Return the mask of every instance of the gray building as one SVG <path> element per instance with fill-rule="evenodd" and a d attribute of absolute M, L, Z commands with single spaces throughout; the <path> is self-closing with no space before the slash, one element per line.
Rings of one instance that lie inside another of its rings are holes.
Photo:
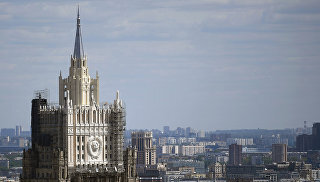
<path fill-rule="evenodd" d="M 229 144 L 229 165 L 240 165 L 242 162 L 242 145 L 235 144 L 231 144 L 230 146 Z"/>
<path fill-rule="evenodd" d="M 1 136 L 5 137 L 9 136 L 10 137 L 14 137 L 15 135 L 15 129 L 13 128 L 2 128 L 1 131 Z"/>

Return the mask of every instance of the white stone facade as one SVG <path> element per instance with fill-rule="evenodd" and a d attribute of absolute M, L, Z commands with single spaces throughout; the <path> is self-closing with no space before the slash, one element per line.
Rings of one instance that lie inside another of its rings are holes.
<path fill-rule="evenodd" d="M 24 152 L 22 181 L 68 181 L 78 173 L 91 175 L 91 170 L 103 172 L 104 175 L 109 173 L 113 175 L 113 180 L 125 179 L 119 176 L 124 175 L 125 168 L 131 168 L 124 166 L 123 152 L 124 138 L 123 136 L 126 122 L 125 114 L 125 107 L 122 101 L 119 97 L 119 91 L 117 91 L 114 103 L 99 105 L 99 77 L 97 73 L 94 79 L 90 77 L 87 62 L 87 58 L 83 53 L 79 14 L 78 13 L 77 24 L 77 29 L 74 52 L 71 58 L 69 70 L 69 74 L 66 78 L 62 78 L 61 71 L 59 78 L 59 106 L 53 106 L 49 105 L 46 99 L 41 97 L 33 99 L 32 104 L 31 120 L 32 132 L 32 148 Z M 106 175 L 104 179 L 110 179 Z M 132 178 L 134 179 L 134 172 Z"/>

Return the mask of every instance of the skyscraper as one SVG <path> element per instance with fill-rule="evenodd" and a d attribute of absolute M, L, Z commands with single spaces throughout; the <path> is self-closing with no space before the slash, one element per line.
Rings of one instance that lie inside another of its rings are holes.
<path fill-rule="evenodd" d="M 303 152 L 307 152 L 309 150 L 313 150 L 311 149 L 315 146 L 313 146 L 313 137 L 314 139 L 313 135 L 301 134 L 303 135 L 298 135 L 296 138 L 296 147 L 297 151 Z"/>
<path fill-rule="evenodd" d="M 163 132 L 165 135 L 169 135 L 170 131 L 170 127 L 168 126 L 164 126 L 163 128 Z"/>
<path fill-rule="evenodd" d="M 232 144 L 230 145 L 229 146 L 229 165 L 240 165 L 242 162 L 242 145 Z"/>
<path fill-rule="evenodd" d="M 87 64 L 87 56 L 85 56 L 82 43 L 79 9 L 78 9 L 76 34 L 75 39 L 74 51 L 71 57 L 68 77 L 63 79 L 60 71 L 59 80 L 59 106 L 49 105 L 46 98 L 39 93 L 32 101 L 31 121 L 32 133 L 32 148 L 24 152 L 22 181 L 86 181 L 91 178 L 117 182 L 129 180 L 129 176 L 134 177 L 131 170 L 130 175 L 125 174 L 125 169 L 130 169 L 131 162 L 124 162 L 123 155 L 123 135 L 126 123 L 125 114 L 125 108 L 117 90 L 116 98 L 112 104 L 108 104 L 99 105 L 99 78 L 97 73 L 95 78 L 91 78 Z M 125 158 L 135 157 L 134 150 L 128 150 Z"/>
<path fill-rule="evenodd" d="M 320 150 L 320 123 L 314 123 L 312 128 L 313 142 L 314 146 L 314 150 Z"/>
<path fill-rule="evenodd" d="M 320 150 L 320 123 L 314 123 L 312 129 L 312 134 L 310 135 L 302 134 L 304 135 L 298 135 L 296 139 L 296 147 L 297 151 L 304 152 L 310 150 Z"/>
<path fill-rule="evenodd" d="M 16 128 L 16 132 L 15 130 L 16 134 L 14 135 L 19 136 L 21 135 L 22 128 L 19 124 L 19 127 L 17 124 Z"/>
<path fill-rule="evenodd" d="M 272 144 L 272 161 L 276 163 L 286 162 L 287 160 L 287 145 L 285 144 Z"/>
<path fill-rule="evenodd" d="M 132 132 L 131 134 L 132 142 L 132 146 L 136 148 L 137 148 L 137 166 L 141 165 L 143 166 L 148 165 L 152 165 L 156 164 L 156 148 L 157 147 L 153 146 L 152 139 L 153 137 L 152 132 L 140 131 L 136 132 Z"/>

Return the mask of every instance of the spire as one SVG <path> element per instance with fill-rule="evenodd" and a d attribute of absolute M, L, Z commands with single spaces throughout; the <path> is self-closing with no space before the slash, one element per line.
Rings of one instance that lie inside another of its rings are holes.
<path fill-rule="evenodd" d="M 74 51 L 73 58 L 78 59 L 82 59 L 84 57 L 84 53 L 83 48 L 81 32 L 80 21 L 79 9 L 79 5 L 78 4 L 77 20 L 77 27 L 75 41 Z"/>

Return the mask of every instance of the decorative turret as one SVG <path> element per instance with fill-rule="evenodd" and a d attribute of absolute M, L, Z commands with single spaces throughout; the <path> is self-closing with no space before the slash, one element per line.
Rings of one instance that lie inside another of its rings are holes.
<path fill-rule="evenodd" d="M 70 63 L 69 74 L 68 78 L 63 79 L 60 72 L 59 81 L 59 104 L 64 106 L 64 98 L 66 95 L 66 91 L 69 90 L 70 94 L 70 98 L 72 105 L 83 106 L 89 106 L 95 104 L 99 105 L 99 77 L 96 72 L 96 78 L 91 78 L 89 74 L 89 70 L 87 64 L 87 58 L 84 54 L 82 39 L 80 20 L 80 14 L 78 6 L 77 17 L 77 23 L 75 40 L 74 49 L 73 55 L 71 55 Z"/>

